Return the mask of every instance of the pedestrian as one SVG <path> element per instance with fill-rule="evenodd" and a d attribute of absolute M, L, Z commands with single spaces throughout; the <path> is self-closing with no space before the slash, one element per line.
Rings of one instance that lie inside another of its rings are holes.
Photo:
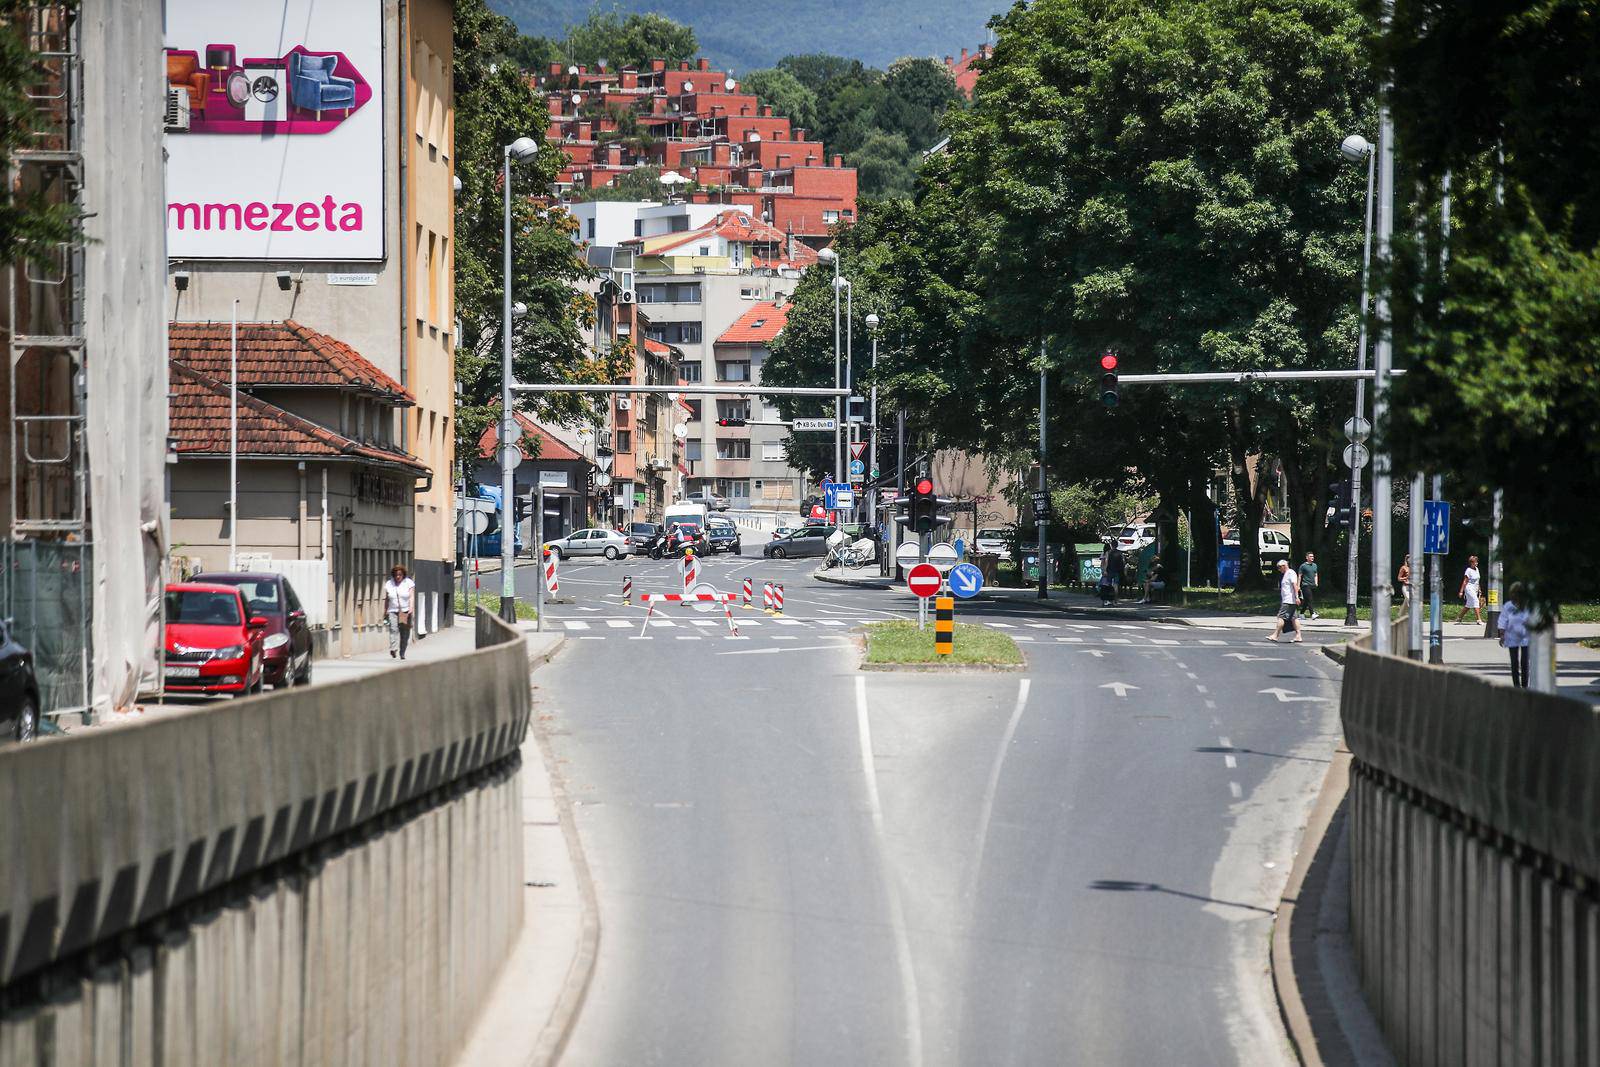
<path fill-rule="evenodd" d="M 1498 616 L 1499 644 L 1508 650 L 1513 687 L 1524 688 L 1528 687 L 1529 649 L 1529 613 L 1525 606 L 1525 592 L 1521 582 L 1513 582 Z"/>
<path fill-rule="evenodd" d="M 385 627 L 388 635 L 390 658 L 405 659 L 411 629 L 415 587 L 415 583 L 409 576 L 405 567 L 397 564 L 391 570 L 389 578 L 383 586 Z"/>
<path fill-rule="evenodd" d="M 1468 611 L 1473 612 L 1479 625 L 1483 622 L 1480 597 L 1480 573 L 1478 567 L 1478 557 L 1471 555 L 1464 573 L 1458 595 L 1462 598 L 1463 606 L 1457 620 L 1458 624 L 1464 622 Z"/>
<path fill-rule="evenodd" d="M 1280 592 L 1280 604 L 1274 630 L 1269 640 L 1277 642 L 1281 634 L 1287 631 L 1294 632 L 1293 643 L 1302 643 L 1302 637 L 1295 620 L 1295 612 L 1300 599 L 1300 584 L 1298 574 L 1290 569 L 1287 559 L 1279 559 L 1277 566 Z"/>
<path fill-rule="evenodd" d="M 1125 558 L 1121 550 L 1113 544 L 1108 551 L 1103 572 L 1103 581 L 1111 604 L 1118 599 L 1125 566 Z"/>
<path fill-rule="evenodd" d="M 1155 557 L 1151 562 L 1144 588 L 1144 597 L 1138 603 L 1143 604 L 1149 604 L 1154 602 L 1156 593 L 1164 592 L 1166 585 L 1164 574 L 1164 568 L 1160 557 Z"/>
<path fill-rule="evenodd" d="M 1411 562 L 1410 555 L 1406 554 L 1397 576 L 1397 580 L 1400 586 L 1404 602 L 1409 605 L 1412 593 L 1411 584 Z"/>
<path fill-rule="evenodd" d="M 1318 618 L 1315 608 L 1315 591 L 1319 583 L 1318 570 L 1314 554 L 1309 552 L 1298 569 L 1299 586 L 1301 595 L 1301 604 L 1305 611 L 1306 617 L 1313 620 Z"/>

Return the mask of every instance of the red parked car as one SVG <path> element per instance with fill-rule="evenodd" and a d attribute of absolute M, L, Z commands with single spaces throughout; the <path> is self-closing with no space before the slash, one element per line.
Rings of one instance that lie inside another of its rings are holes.
<path fill-rule="evenodd" d="M 263 634 L 269 622 L 262 616 L 249 616 L 240 589 L 230 585 L 203 583 L 180 583 L 167 585 L 165 599 L 166 625 L 165 688 L 170 692 L 188 692 L 238 695 L 261 690 L 264 676 Z"/>
<path fill-rule="evenodd" d="M 190 584 L 236 586 L 245 597 L 247 610 L 251 616 L 263 616 L 267 621 L 262 640 L 265 682 L 275 689 L 312 683 L 312 638 L 305 611 L 288 579 L 277 573 L 210 572 L 191 576 Z"/>

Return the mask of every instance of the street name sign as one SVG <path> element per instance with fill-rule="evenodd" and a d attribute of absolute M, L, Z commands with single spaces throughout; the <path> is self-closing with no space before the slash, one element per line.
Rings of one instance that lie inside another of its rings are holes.
<path fill-rule="evenodd" d="M 795 418 L 792 423 L 791 429 L 795 431 L 833 431 L 837 425 L 834 418 Z"/>
<path fill-rule="evenodd" d="M 1448 555 L 1450 548 L 1449 526 L 1450 516 L 1450 504 L 1444 501 L 1429 500 L 1424 502 L 1424 522 L 1425 526 L 1424 547 L 1424 554 Z"/>
<path fill-rule="evenodd" d="M 934 596 L 938 591 L 942 583 L 939 571 L 932 564 L 922 563 L 912 568 L 907 575 L 907 586 L 917 597 L 926 598 Z"/>
<path fill-rule="evenodd" d="M 951 591 L 957 596 L 965 599 L 976 595 L 983 587 L 982 572 L 975 565 L 968 563 L 961 563 L 950 570 L 948 578 Z"/>

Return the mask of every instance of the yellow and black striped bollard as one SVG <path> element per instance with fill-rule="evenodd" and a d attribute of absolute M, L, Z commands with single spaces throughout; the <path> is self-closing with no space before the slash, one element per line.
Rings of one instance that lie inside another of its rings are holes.
<path fill-rule="evenodd" d="M 953 654 L 954 598 L 949 596 L 937 596 L 935 600 L 935 653 L 940 656 L 948 656 Z"/>

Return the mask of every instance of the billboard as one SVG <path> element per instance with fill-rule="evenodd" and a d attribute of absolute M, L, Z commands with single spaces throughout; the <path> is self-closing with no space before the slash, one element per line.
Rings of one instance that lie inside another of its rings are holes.
<path fill-rule="evenodd" d="M 260 0 L 246 5 L 211 0 L 168 0 L 165 58 L 168 105 L 166 185 L 168 256 L 173 259 L 226 259 L 280 261 L 377 261 L 384 256 L 383 0 Z"/>

